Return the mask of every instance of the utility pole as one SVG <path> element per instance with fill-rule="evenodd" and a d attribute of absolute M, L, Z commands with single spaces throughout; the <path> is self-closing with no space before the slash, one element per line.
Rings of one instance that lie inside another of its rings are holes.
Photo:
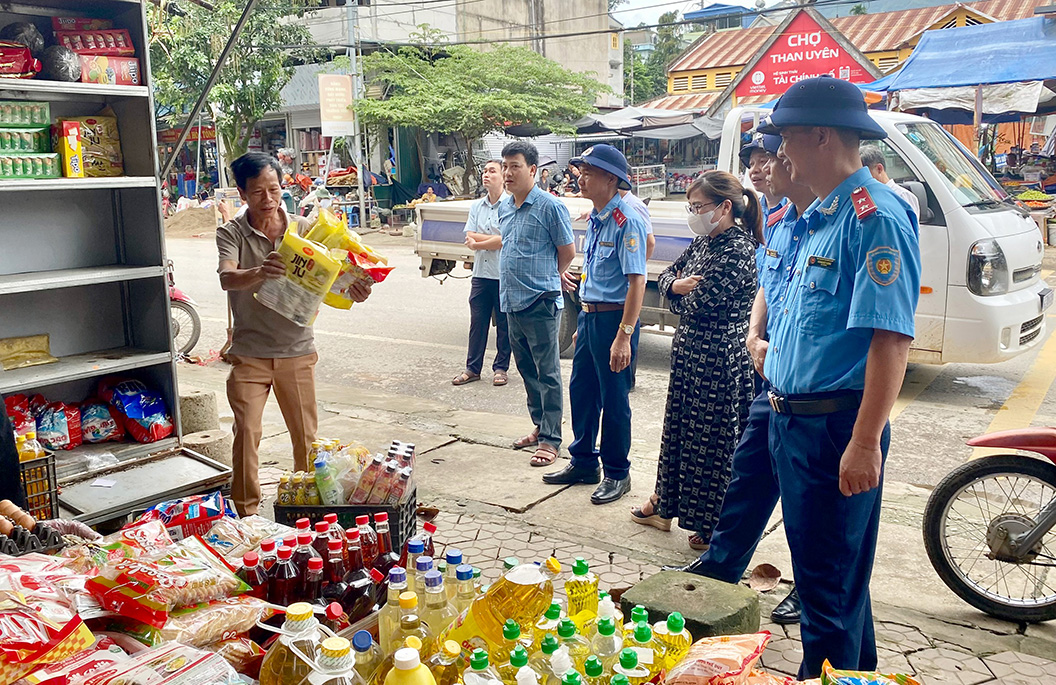
<path fill-rule="evenodd" d="M 349 72 L 352 80 L 353 100 L 355 103 L 363 97 L 363 81 L 360 67 L 359 12 L 358 2 L 351 2 L 346 5 L 346 20 L 349 45 L 346 49 L 350 64 Z M 355 162 L 357 166 L 357 179 L 359 222 L 359 230 L 363 231 L 369 220 L 366 214 L 366 205 L 364 189 L 364 170 L 362 137 L 358 113 L 353 120 L 353 142 L 355 150 Z"/>

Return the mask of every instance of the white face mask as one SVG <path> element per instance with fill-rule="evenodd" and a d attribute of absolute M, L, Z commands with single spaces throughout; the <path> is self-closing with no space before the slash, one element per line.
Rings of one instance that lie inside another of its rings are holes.
<path fill-rule="evenodd" d="M 319 204 L 320 208 L 329 208 L 332 204 L 332 199 L 320 199 Z"/>
<path fill-rule="evenodd" d="M 709 213 L 703 214 L 692 214 L 689 216 L 688 223 L 690 229 L 695 235 L 702 236 L 708 236 L 719 226 L 719 222 L 715 217 L 717 208 Z"/>

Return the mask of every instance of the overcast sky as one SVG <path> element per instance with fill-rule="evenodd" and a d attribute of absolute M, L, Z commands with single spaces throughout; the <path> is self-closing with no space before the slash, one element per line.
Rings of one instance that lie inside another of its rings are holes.
<path fill-rule="evenodd" d="M 613 13 L 616 19 L 628 27 L 633 27 L 640 23 L 655 24 L 662 13 L 676 10 L 682 13 L 712 4 L 713 0 L 703 0 L 705 2 L 680 0 L 673 2 L 669 0 L 631 0 L 627 3 L 619 6 Z M 754 6 L 754 0 L 721 0 L 722 4 Z"/>

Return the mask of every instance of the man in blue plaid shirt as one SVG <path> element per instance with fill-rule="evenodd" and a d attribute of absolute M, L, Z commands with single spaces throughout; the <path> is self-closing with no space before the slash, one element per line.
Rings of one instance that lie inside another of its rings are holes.
<path fill-rule="evenodd" d="M 510 194 L 499 207 L 499 219 L 502 241 L 499 264 L 501 309 L 508 317 L 509 339 L 518 370 L 524 381 L 534 431 L 514 442 L 516 448 L 537 447 L 531 461 L 533 466 L 549 466 L 556 460 L 561 444 L 561 425 L 563 410 L 563 387 L 560 370 L 559 325 L 563 300 L 560 274 L 568 268 L 575 254 L 574 239 L 569 212 L 560 200 L 538 188 L 534 183 L 539 154 L 532 144 L 517 140 L 506 145 L 502 151 L 503 176 L 506 189 Z"/>

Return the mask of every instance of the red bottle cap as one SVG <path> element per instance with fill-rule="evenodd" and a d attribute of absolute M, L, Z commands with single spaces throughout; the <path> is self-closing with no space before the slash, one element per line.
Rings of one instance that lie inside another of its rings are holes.
<path fill-rule="evenodd" d="M 312 540 L 311 533 L 299 533 L 296 540 L 298 545 L 310 545 Z"/>
<path fill-rule="evenodd" d="M 322 570 L 323 566 L 323 560 L 318 557 L 313 557 L 308 559 L 308 570 Z"/>
<path fill-rule="evenodd" d="M 423 527 L 427 533 L 431 535 L 436 533 L 437 527 L 436 525 L 430 522 L 423 523 Z"/>
<path fill-rule="evenodd" d="M 369 515 L 360 515 L 355 518 L 357 526 L 369 525 L 370 521 Z"/>
<path fill-rule="evenodd" d="M 286 536 L 283 540 L 282 545 L 292 547 L 296 546 L 297 538 L 296 534 Z"/>
<path fill-rule="evenodd" d="M 278 558 L 281 560 L 288 560 L 292 557 L 293 551 L 294 551 L 292 547 L 284 546 L 278 549 Z"/>
<path fill-rule="evenodd" d="M 316 523 L 315 528 L 317 535 L 326 535 L 329 531 L 329 525 L 326 521 L 321 521 Z"/>
<path fill-rule="evenodd" d="M 336 513 L 329 513 L 324 516 L 324 521 L 331 525 L 336 524 L 338 520 L 338 517 Z"/>
<path fill-rule="evenodd" d="M 342 548 L 342 541 L 337 539 L 330 539 L 327 544 L 329 551 L 340 551 Z"/>
<path fill-rule="evenodd" d="M 328 619 L 337 620 L 341 618 L 344 612 L 341 605 L 336 602 L 332 602 L 326 607 L 325 614 Z"/>
<path fill-rule="evenodd" d="M 360 533 L 358 529 L 354 528 L 346 530 L 346 538 L 348 542 L 353 542 L 358 544 L 360 539 Z"/>
<path fill-rule="evenodd" d="M 246 567 L 252 567 L 258 565 L 259 559 L 257 553 L 253 552 L 247 552 L 243 557 L 243 565 Z"/>
<path fill-rule="evenodd" d="M 310 530 L 311 524 L 309 518 L 301 518 L 296 521 L 295 525 L 298 530 Z"/>
<path fill-rule="evenodd" d="M 374 519 L 375 523 L 388 522 L 388 514 L 385 512 L 381 512 L 374 515 Z"/>
<path fill-rule="evenodd" d="M 386 578 L 381 572 L 374 568 L 370 568 L 370 576 L 374 584 L 379 584 Z"/>
<path fill-rule="evenodd" d="M 273 539 L 265 539 L 260 543 L 260 547 L 262 552 L 274 552 L 276 548 L 276 541 Z"/>

